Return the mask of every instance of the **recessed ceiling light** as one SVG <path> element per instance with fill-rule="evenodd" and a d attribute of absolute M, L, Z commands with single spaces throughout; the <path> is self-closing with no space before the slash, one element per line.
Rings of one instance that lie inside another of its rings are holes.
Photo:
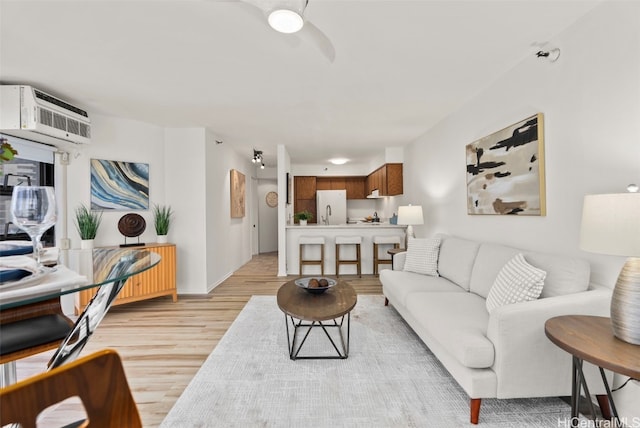
<path fill-rule="evenodd" d="M 349 160 L 345 158 L 335 158 L 329 160 L 332 164 L 337 165 L 342 165 L 348 162 Z"/>
<path fill-rule="evenodd" d="M 300 14 L 299 14 L 294 11 L 286 9 L 277 9 L 270 13 L 268 17 L 268 22 L 271 27 L 277 31 L 288 34 L 297 32 L 303 27 L 304 23 L 303 19 Z"/>

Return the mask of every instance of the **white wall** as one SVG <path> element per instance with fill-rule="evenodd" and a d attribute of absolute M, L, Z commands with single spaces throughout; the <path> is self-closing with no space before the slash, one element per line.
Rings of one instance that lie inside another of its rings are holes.
<path fill-rule="evenodd" d="M 601 256 L 583 252 L 578 249 L 582 201 L 585 194 L 622 192 L 629 183 L 640 182 L 640 2 L 606 1 L 550 42 L 561 49 L 561 56 L 555 64 L 530 54 L 516 67 L 503 76 L 405 150 L 405 201 L 423 205 L 426 225 L 415 228 L 418 235 L 429 235 L 435 232 L 444 232 L 475 239 L 502 243 L 523 248 L 575 255 L 588 259 L 592 264 L 592 282 L 612 287 L 623 262 L 622 258 Z M 544 113 L 546 163 L 547 215 L 543 217 L 493 216 L 467 216 L 465 173 L 465 145 L 538 112 Z M 634 405 L 618 410 L 629 417 L 639 416 L 640 398 L 635 396 Z"/>
<path fill-rule="evenodd" d="M 74 210 L 81 204 L 90 207 L 90 159 L 100 159 L 148 163 L 150 171 L 149 178 L 150 205 L 166 203 L 165 195 L 164 130 L 159 127 L 135 121 L 92 114 L 92 144 L 78 147 L 77 151 L 71 152 L 70 163 L 67 169 L 67 212 L 67 228 L 72 248 L 80 248 L 80 239 L 75 224 Z M 128 211 L 105 211 L 94 243 L 99 246 L 118 245 L 124 243 L 124 237 L 118 232 L 117 223 L 124 214 L 131 212 L 139 214 L 146 220 L 147 228 L 140 238 L 142 242 L 156 242 L 156 237 L 151 210 L 139 211 Z"/>
<path fill-rule="evenodd" d="M 208 259 L 207 240 L 203 239 L 208 231 L 206 218 L 207 208 L 205 173 L 205 131 L 201 128 L 167 128 L 164 133 L 165 175 L 164 186 L 166 190 L 166 199 L 174 211 L 173 224 L 168 237 L 170 242 L 176 243 L 177 253 L 177 282 L 179 294 L 195 294 L 208 292 L 206 263 Z"/>
<path fill-rule="evenodd" d="M 207 279 L 205 292 L 209 291 L 219 284 L 236 270 L 250 260 L 252 255 L 250 202 L 252 198 L 251 189 L 251 179 L 253 166 L 247 156 L 241 156 L 228 144 L 217 144 L 215 140 L 222 140 L 207 130 L 205 145 L 205 180 L 204 184 L 206 203 L 206 244 L 207 252 L 206 261 Z M 245 216 L 241 218 L 230 218 L 230 169 L 235 169 L 245 175 Z M 202 232 L 191 239 L 197 239 L 202 236 Z"/>
<path fill-rule="evenodd" d="M 278 276 L 286 276 L 287 272 L 286 259 L 287 261 L 286 242 L 286 225 L 293 213 L 293 203 L 287 205 L 286 200 L 287 185 L 288 187 L 287 177 L 287 172 L 290 176 L 290 180 L 293 181 L 293 176 L 291 173 L 291 162 L 290 157 L 284 145 L 280 144 L 277 147 L 277 183 L 279 195 L 285 195 L 285 197 L 279 197 L 278 202 Z M 293 195 L 291 195 L 291 201 L 293 202 Z"/>
<path fill-rule="evenodd" d="M 362 163 L 349 163 L 341 165 L 335 165 L 328 163 L 312 164 L 292 164 L 291 168 L 293 176 L 365 176 L 374 170 L 368 164 Z"/>
<path fill-rule="evenodd" d="M 171 205 L 174 212 L 173 224 L 169 232 L 169 241 L 177 245 L 177 285 L 179 294 L 206 294 L 251 258 L 250 225 L 250 204 L 246 205 L 246 216 L 241 219 L 230 219 L 230 169 L 237 169 L 246 175 L 247 200 L 250 200 L 251 163 L 227 146 L 215 144 L 215 135 L 203 128 L 166 129 L 136 121 L 92 114 L 92 144 L 80 147 L 71 154 L 71 163 L 68 168 L 68 195 L 67 210 L 70 214 L 67 221 L 68 234 L 73 248 L 79 247 L 80 240 L 74 225 L 73 211 L 80 204 L 90 205 L 90 158 L 149 163 L 150 173 L 150 206 L 157 204 Z M 117 221 L 129 211 L 105 212 L 95 242 L 97 246 L 119 245 L 125 240 L 117 229 Z M 141 238 L 142 242 L 156 242 L 152 211 L 135 211 L 146 219 L 147 227 Z"/>

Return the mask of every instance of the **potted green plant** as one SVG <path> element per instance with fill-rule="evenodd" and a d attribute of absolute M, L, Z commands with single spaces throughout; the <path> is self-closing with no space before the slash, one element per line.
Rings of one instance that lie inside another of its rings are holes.
<path fill-rule="evenodd" d="M 153 209 L 155 230 L 158 236 L 158 243 L 167 243 L 167 236 L 169 229 L 173 212 L 170 206 L 161 206 L 156 204 Z"/>
<path fill-rule="evenodd" d="M 294 220 L 299 222 L 301 226 L 306 226 L 308 221 L 312 219 L 313 218 L 313 214 L 306 210 L 302 211 L 294 214 Z"/>
<path fill-rule="evenodd" d="M 76 228 L 81 238 L 81 248 L 86 249 L 93 248 L 93 243 L 102 219 L 102 212 L 92 211 L 84 205 L 80 205 L 75 211 Z"/>

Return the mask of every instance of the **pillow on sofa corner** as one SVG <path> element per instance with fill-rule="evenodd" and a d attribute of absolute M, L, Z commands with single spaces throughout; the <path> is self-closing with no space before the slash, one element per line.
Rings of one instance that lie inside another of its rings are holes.
<path fill-rule="evenodd" d="M 422 239 L 409 237 L 408 242 L 408 247 L 404 267 L 404 271 L 413 272 L 433 276 L 440 276 L 437 270 L 439 249 L 441 241 L 441 236 L 437 236 L 430 238 Z"/>
<path fill-rule="evenodd" d="M 501 306 L 509 304 L 534 300 L 538 299 L 542 291 L 546 272 L 529 264 L 520 252 L 502 267 L 496 278 L 491 288 L 487 297 L 486 304 L 487 309 L 490 313 L 495 309 Z"/>

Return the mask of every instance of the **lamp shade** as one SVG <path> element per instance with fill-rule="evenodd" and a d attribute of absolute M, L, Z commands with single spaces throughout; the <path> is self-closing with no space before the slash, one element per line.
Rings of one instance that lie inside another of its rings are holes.
<path fill-rule="evenodd" d="M 406 206 L 400 206 L 398 210 L 398 219 L 397 224 L 402 225 L 420 225 L 424 224 L 422 206 L 415 206 L 410 205 Z"/>
<path fill-rule="evenodd" d="M 587 195 L 584 199 L 580 239 L 580 248 L 586 251 L 605 254 L 632 257 L 640 257 L 640 193 L 622 193 L 614 194 Z"/>

